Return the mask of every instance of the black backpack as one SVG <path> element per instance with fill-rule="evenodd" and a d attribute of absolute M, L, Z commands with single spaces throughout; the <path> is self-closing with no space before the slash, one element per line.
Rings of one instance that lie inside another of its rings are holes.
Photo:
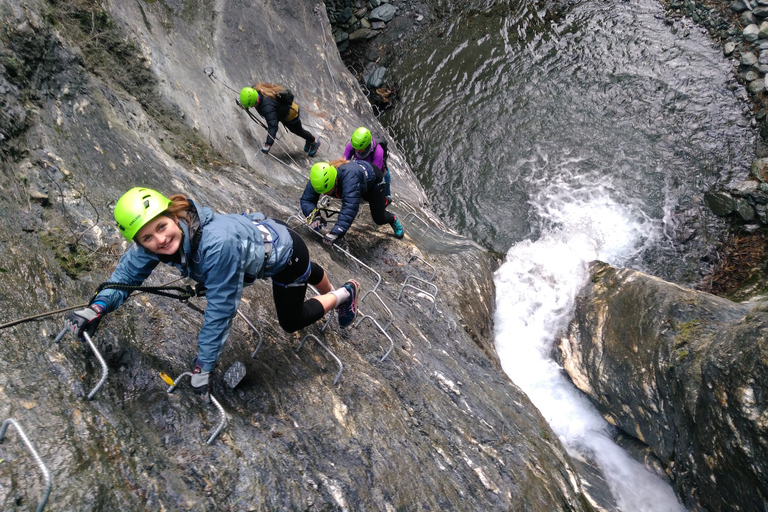
<path fill-rule="evenodd" d="M 276 100 L 280 103 L 290 106 L 294 103 L 294 96 L 292 92 L 288 88 L 284 88 L 284 90 L 276 95 Z"/>
<path fill-rule="evenodd" d="M 387 167 L 388 151 L 388 143 L 385 137 L 378 138 L 380 137 L 375 137 L 377 143 L 383 150 L 383 171 L 386 171 Z"/>

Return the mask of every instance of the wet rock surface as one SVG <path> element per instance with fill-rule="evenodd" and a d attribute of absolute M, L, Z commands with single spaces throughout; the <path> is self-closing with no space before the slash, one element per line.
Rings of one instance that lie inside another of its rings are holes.
<path fill-rule="evenodd" d="M 575 318 L 559 346 L 560 360 L 573 382 L 590 397 L 608 420 L 627 435 L 647 445 L 667 473 L 684 504 L 691 510 L 723 511 L 730 510 L 762 510 L 767 504 L 768 489 L 764 477 L 766 469 L 765 419 L 768 408 L 765 398 L 767 344 L 764 333 L 767 319 L 765 302 L 737 303 L 712 295 L 683 288 L 632 270 L 620 270 L 595 261 L 591 267 L 591 281 L 578 296 Z"/>
<path fill-rule="evenodd" d="M 343 332 L 333 319 L 323 332 L 318 325 L 289 336 L 278 328 L 268 282 L 258 282 L 245 290 L 240 310 L 255 323 L 258 335 L 238 318 L 214 376 L 213 392 L 226 412 L 227 426 L 210 446 L 205 443 L 221 420 L 215 407 L 203 406 L 183 379 L 171 395 L 159 373 L 175 377 L 189 370 L 202 317 L 184 303 L 139 293 L 103 321 L 94 339 L 110 374 L 91 402 L 84 399 L 98 382 L 103 370 L 89 346 L 67 335 L 57 344 L 52 341 L 64 322 L 61 313 L 0 330 L 0 419 L 16 418 L 50 470 L 53 486 L 46 510 L 590 510 L 565 450 L 524 394 L 500 370 L 492 342 L 493 257 L 473 243 L 446 229 L 430 210 L 402 155 L 390 144 L 395 210 L 405 223 L 406 239 L 394 240 L 386 226 L 376 229 L 364 208 L 342 247 L 367 266 L 326 248 L 293 217 L 312 160 L 303 155 L 300 139 L 282 133 L 269 158 L 258 153 L 265 132 L 235 106 L 233 89 L 262 80 L 285 83 L 295 92 L 305 126 L 322 138 L 321 159 L 339 157 L 350 132 L 361 123 L 376 125 L 370 108 L 336 53 L 322 6 L 290 1 L 279 5 L 196 2 L 118 2 L 107 9 L 95 2 L 2 2 L 0 85 L 3 91 L 0 196 L 0 294 L 3 322 L 87 302 L 127 247 L 112 222 L 112 204 L 126 189 L 141 184 L 168 193 L 182 192 L 220 212 L 259 210 L 294 224 L 335 285 L 355 275 L 365 291 L 378 291 L 360 304 L 361 312 L 389 325 L 385 335 L 369 320 Z M 0 509 L 33 511 L 43 492 L 43 478 L 13 428 L 0 447 Z M 424 292 L 401 289 L 408 275 L 418 276 L 438 286 L 436 305 Z M 234 390 L 223 383 L 223 372 L 237 360 L 245 364 L 246 376 Z M 178 278 L 170 269 L 158 268 L 147 284 L 166 284 Z M 336 385 L 337 365 L 308 334 L 316 335 L 344 364 Z M 202 73 L 204 65 L 215 69 L 215 78 Z M 264 341 L 255 359 L 250 357 L 260 339 Z M 202 309 L 205 299 L 191 299 L 191 304 Z"/>

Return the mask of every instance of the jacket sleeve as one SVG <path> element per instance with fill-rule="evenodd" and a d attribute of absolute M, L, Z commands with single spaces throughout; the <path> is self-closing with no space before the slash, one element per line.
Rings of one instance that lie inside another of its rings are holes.
<path fill-rule="evenodd" d="M 113 283 L 119 283 L 137 286 L 142 284 L 159 262 L 157 256 L 145 250 L 143 247 L 133 244 L 129 250 L 121 257 L 117 266 L 110 277 L 108 282 Z M 127 298 L 131 292 L 123 290 L 107 289 L 99 292 L 92 302 L 98 301 L 104 303 L 106 307 L 106 312 L 111 312 L 121 305 Z"/>
<path fill-rule="evenodd" d="M 303 194 L 300 199 L 300 204 L 302 212 L 306 218 L 308 217 L 316 207 L 320 196 L 315 190 L 309 181 L 306 186 Z"/>
<path fill-rule="evenodd" d="M 342 170 L 344 166 L 338 169 L 344 174 L 341 176 L 342 184 L 342 203 L 338 220 L 330 232 L 342 237 L 350 227 L 358 212 L 361 196 L 361 174 L 358 170 L 356 163 L 344 164 L 355 168 Z"/>
<path fill-rule="evenodd" d="M 279 126 L 279 120 L 276 102 L 271 98 L 264 96 L 263 101 L 263 105 L 259 112 L 265 120 L 267 125 L 267 133 L 266 144 L 270 145 L 274 144 L 274 140 L 276 136 Z"/>
<path fill-rule="evenodd" d="M 351 143 L 347 143 L 347 144 L 344 151 L 343 158 L 347 160 L 352 160 L 352 155 L 354 154 L 354 150 L 351 145 Z"/>
<path fill-rule="evenodd" d="M 204 316 L 204 323 L 198 336 L 198 362 L 203 370 L 211 370 L 216 362 L 228 337 L 233 319 L 237 312 L 242 293 L 244 268 L 239 242 L 235 237 L 225 236 L 222 240 L 209 243 L 202 256 L 204 263 L 202 271 L 205 282 L 207 303 Z"/>

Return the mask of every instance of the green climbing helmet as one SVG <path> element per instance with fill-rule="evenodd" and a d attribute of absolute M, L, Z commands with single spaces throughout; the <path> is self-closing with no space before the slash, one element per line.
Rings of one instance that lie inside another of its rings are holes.
<path fill-rule="evenodd" d="M 312 166 L 310 174 L 310 183 L 315 191 L 320 194 L 326 194 L 334 188 L 336 184 L 337 172 L 336 168 L 325 162 L 318 162 Z"/>
<path fill-rule="evenodd" d="M 372 136 L 371 131 L 364 127 L 359 127 L 353 132 L 351 139 L 351 146 L 357 151 L 361 151 L 367 149 L 370 145 L 372 141 Z"/>
<path fill-rule="evenodd" d="M 250 108 L 258 104 L 259 100 L 259 93 L 254 88 L 250 87 L 244 87 L 240 93 L 240 103 L 246 108 Z"/>
<path fill-rule="evenodd" d="M 117 202 L 114 209 L 114 217 L 121 233 L 130 242 L 141 228 L 153 219 L 168 209 L 172 202 L 167 198 L 155 190 L 139 187 L 135 187 L 124 194 Z"/>

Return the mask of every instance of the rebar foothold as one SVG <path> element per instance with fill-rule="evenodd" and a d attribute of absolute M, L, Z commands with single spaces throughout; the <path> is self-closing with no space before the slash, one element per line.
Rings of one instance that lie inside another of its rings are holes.
<path fill-rule="evenodd" d="M 13 425 L 16 429 L 21 439 L 31 453 L 36 463 L 43 474 L 45 483 L 45 490 L 36 510 L 38 512 L 42 512 L 48 500 L 52 488 L 50 473 L 32 444 L 16 420 L 12 418 L 9 418 L 5 420 L 0 428 L 0 444 L 3 440 L 9 425 Z"/>

